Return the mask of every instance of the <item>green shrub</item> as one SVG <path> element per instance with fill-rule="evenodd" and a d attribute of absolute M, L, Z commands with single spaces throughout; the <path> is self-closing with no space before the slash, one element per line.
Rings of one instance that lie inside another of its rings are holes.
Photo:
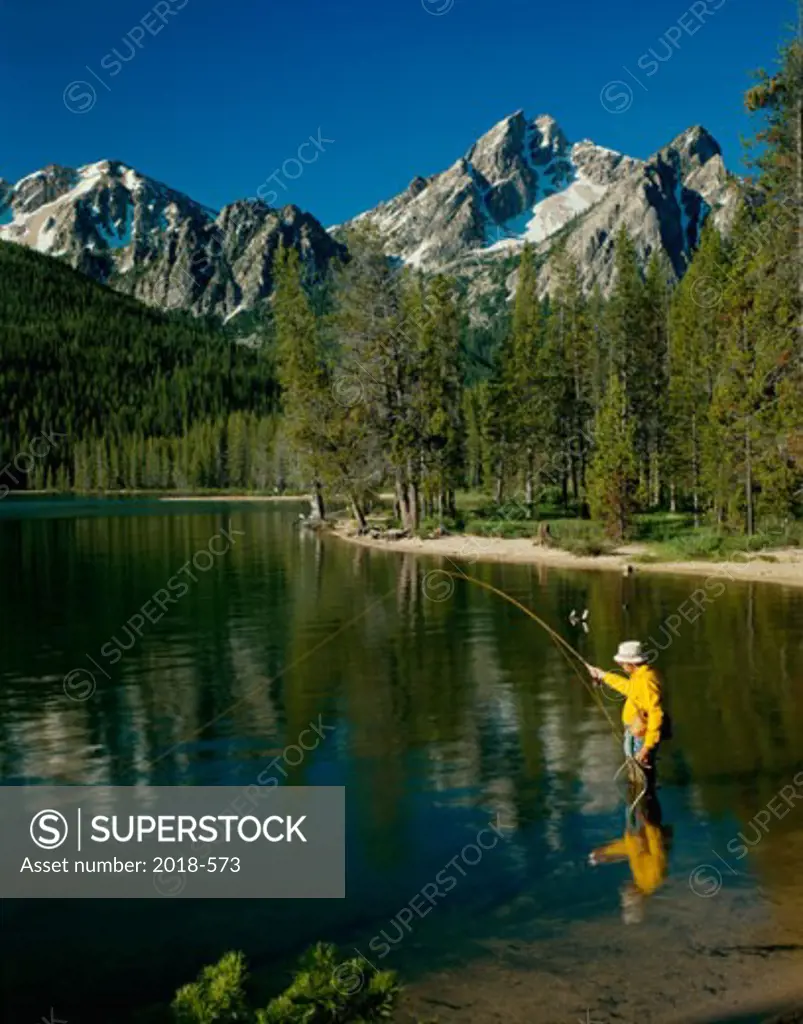
<path fill-rule="evenodd" d="M 644 541 L 666 542 L 693 529 L 693 515 L 684 513 L 651 512 L 635 516 L 633 535 L 635 540 Z"/>
<path fill-rule="evenodd" d="M 550 534 L 558 547 L 573 554 L 580 556 L 597 556 L 611 552 L 616 548 L 606 538 L 601 523 L 579 519 L 561 519 L 548 522 Z"/>
<path fill-rule="evenodd" d="M 436 515 L 424 517 L 420 520 L 417 532 L 418 536 L 425 537 L 441 528 L 445 529 L 449 533 L 459 533 L 463 532 L 465 525 L 463 518 L 458 514 L 457 518 L 453 518 L 448 516 L 440 517 Z"/>
<path fill-rule="evenodd" d="M 601 540 L 577 538 L 578 539 L 568 539 L 560 543 L 560 547 L 564 550 L 577 556 L 592 557 L 597 557 L 604 554 L 608 554 L 615 550 L 615 546 L 608 542 Z"/>
<path fill-rule="evenodd" d="M 196 981 L 184 986 L 177 992 L 171 1007 L 176 1024 L 232 1024 L 251 1020 L 252 1016 L 247 1005 L 244 990 L 247 971 L 243 954 L 238 952 L 227 952 L 216 965 L 204 967 Z"/>
<path fill-rule="evenodd" d="M 507 520 L 500 518 L 491 518 L 487 519 L 470 519 L 465 525 L 465 533 L 487 537 L 495 537 L 511 539 L 532 537 L 537 533 L 539 524 L 533 520 Z"/>
<path fill-rule="evenodd" d="M 306 954 L 300 963 L 298 972 L 289 988 L 256 1014 L 256 1024 L 357 1024 L 390 1019 L 400 990 L 395 974 L 376 970 L 364 960 L 357 957 L 340 960 L 333 945 L 318 944 Z"/>
<path fill-rule="evenodd" d="M 242 952 L 228 952 L 217 964 L 203 968 L 197 980 L 179 989 L 171 1005 L 174 1024 L 322 1024 L 369 1024 L 391 1018 L 401 988 L 394 973 L 378 971 L 359 957 L 341 959 L 333 945 L 317 944 L 301 958 L 296 975 L 288 988 L 265 1007 L 254 1012 L 249 1006 L 245 994 L 247 972 Z"/>
<path fill-rule="evenodd" d="M 666 542 L 667 556 L 685 559 L 713 559 L 721 556 L 726 553 L 727 545 L 725 535 L 712 529 L 703 527 L 686 534 L 681 534 Z"/>
<path fill-rule="evenodd" d="M 757 533 L 751 537 L 738 534 L 732 534 L 710 527 L 700 527 L 678 535 L 659 545 L 661 554 L 668 559 L 721 560 L 729 560 L 768 548 L 782 546 L 785 541 L 775 533 Z"/>

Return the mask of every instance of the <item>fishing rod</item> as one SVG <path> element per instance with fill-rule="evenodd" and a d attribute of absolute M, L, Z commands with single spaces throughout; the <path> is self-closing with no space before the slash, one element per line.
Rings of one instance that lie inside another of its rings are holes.
<path fill-rule="evenodd" d="M 611 717 L 597 690 L 589 684 L 585 674 L 588 669 L 588 664 L 581 654 L 544 620 L 529 608 L 508 593 L 486 582 L 461 572 L 440 570 L 450 577 L 467 582 L 491 592 L 519 609 L 546 631 L 573 671 L 583 684 L 603 713 L 617 740 L 621 742 L 622 734 Z M 636 770 L 642 786 L 641 790 L 629 808 L 631 813 L 647 792 L 648 785 L 646 773 L 641 765 L 632 757 L 628 757 L 613 778 L 617 779 L 626 766 Z M 569 656 L 570 655 L 583 666 L 584 672 L 579 671 L 576 664 Z"/>
<path fill-rule="evenodd" d="M 538 615 L 511 595 L 504 591 L 490 584 L 461 572 L 442 570 L 447 576 L 467 582 L 480 587 L 496 595 L 516 607 L 534 621 L 547 632 L 572 669 L 603 712 L 617 739 L 621 739 L 621 734 L 603 703 L 597 691 L 589 683 L 585 675 L 579 671 L 575 663 L 569 659 L 569 654 L 587 670 L 587 663 L 580 653 L 566 641 L 563 637 Z"/>

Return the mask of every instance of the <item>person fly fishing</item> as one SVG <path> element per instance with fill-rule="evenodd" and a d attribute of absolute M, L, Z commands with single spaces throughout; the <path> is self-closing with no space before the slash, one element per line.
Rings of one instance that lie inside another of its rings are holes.
<path fill-rule="evenodd" d="M 626 698 L 622 713 L 626 761 L 616 778 L 627 765 L 632 783 L 641 783 L 638 795 L 628 805 L 624 836 L 592 851 L 589 859 L 591 866 L 626 859 L 630 865 L 632 880 L 621 889 L 622 916 L 625 923 L 634 924 L 643 920 L 645 900 L 663 884 L 667 873 L 667 854 L 672 835 L 671 827 L 662 827 L 660 809 L 655 790 L 655 765 L 658 748 L 662 740 L 671 738 L 671 719 L 664 709 L 662 684 L 657 672 L 651 667 L 639 641 L 621 642 L 613 659 L 626 673 L 627 677 L 593 666 L 542 618 L 511 595 L 488 583 L 461 572 L 442 571 L 448 576 L 459 579 L 493 593 L 518 608 L 547 632 L 587 689 L 591 691 L 618 739 L 618 730 L 608 711 L 569 655 L 582 665 L 596 686 L 606 685 Z M 587 612 L 579 620 L 573 611 L 569 621 L 586 623 Z"/>
<path fill-rule="evenodd" d="M 622 720 L 624 728 L 624 750 L 626 758 L 633 759 L 645 770 L 649 784 L 654 784 L 656 756 L 661 739 L 668 738 L 669 720 L 663 706 L 663 687 L 658 673 L 648 664 L 640 641 L 627 641 L 621 643 L 613 659 L 627 674 L 627 678 L 591 665 L 586 666 L 595 685 L 605 685 L 626 697 L 622 713 Z"/>
<path fill-rule="evenodd" d="M 538 615 L 512 596 L 488 583 L 461 572 L 442 571 L 446 575 L 470 583 L 495 594 L 518 608 L 548 633 L 570 663 L 569 655 L 580 662 L 596 686 L 605 684 L 626 697 L 622 713 L 624 729 L 624 749 L 627 765 L 637 764 L 645 781 L 644 793 L 654 785 L 656 755 L 661 739 L 671 739 L 671 721 L 663 706 L 663 688 L 657 672 L 650 666 L 639 641 L 626 641 L 621 643 L 613 659 L 627 674 L 627 678 L 591 665 L 554 629 Z M 601 700 L 600 707 L 615 732 L 616 728 Z M 584 685 L 591 689 L 577 667 L 572 666 Z"/>

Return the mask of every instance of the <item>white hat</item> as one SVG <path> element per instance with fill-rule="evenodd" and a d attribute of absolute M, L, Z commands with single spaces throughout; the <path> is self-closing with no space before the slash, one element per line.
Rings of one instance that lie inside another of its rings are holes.
<path fill-rule="evenodd" d="M 643 652 L 641 642 L 637 641 L 627 641 L 620 644 L 617 652 L 612 659 L 619 664 L 645 664 L 647 660 Z"/>

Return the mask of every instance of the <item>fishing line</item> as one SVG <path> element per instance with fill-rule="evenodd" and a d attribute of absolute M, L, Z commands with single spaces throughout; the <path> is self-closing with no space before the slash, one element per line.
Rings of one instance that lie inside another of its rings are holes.
<path fill-rule="evenodd" d="M 466 581 L 493 593 L 516 607 L 543 628 L 554 642 L 574 673 L 580 680 L 602 711 L 617 741 L 622 742 L 623 734 L 614 722 L 596 688 L 591 686 L 585 675 L 587 664 L 581 654 L 536 613 L 506 592 L 490 584 L 461 572 L 454 572 L 447 570 L 440 570 L 450 577 Z M 615 781 L 624 769 L 631 769 L 638 778 L 641 788 L 633 801 L 628 805 L 628 813 L 632 815 L 640 802 L 648 791 L 648 777 L 643 767 L 634 757 L 628 756 L 614 777 Z M 570 660 L 569 653 L 583 665 L 584 673 L 579 671 L 574 661 Z"/>
<path fill-rule="evenodd" d="M 454 572 L 447 570 L 440 570 L 450 577 L 471 583 L 495 594 L 513 605 L 533 620 L 547 632 L 575 674 L 580 680 L 604 714 L 617 740 L 621 741 L 622 735 L 604 704 L 596 688 L 592 687 L 584 674 L 579 671 L 575 663 L 569 657 L 570 653 L 586 669 L 587 661 L 569 643 L 546 622 L 529 608 L 504 591 L 490 584 L 461 572 Z"/>

